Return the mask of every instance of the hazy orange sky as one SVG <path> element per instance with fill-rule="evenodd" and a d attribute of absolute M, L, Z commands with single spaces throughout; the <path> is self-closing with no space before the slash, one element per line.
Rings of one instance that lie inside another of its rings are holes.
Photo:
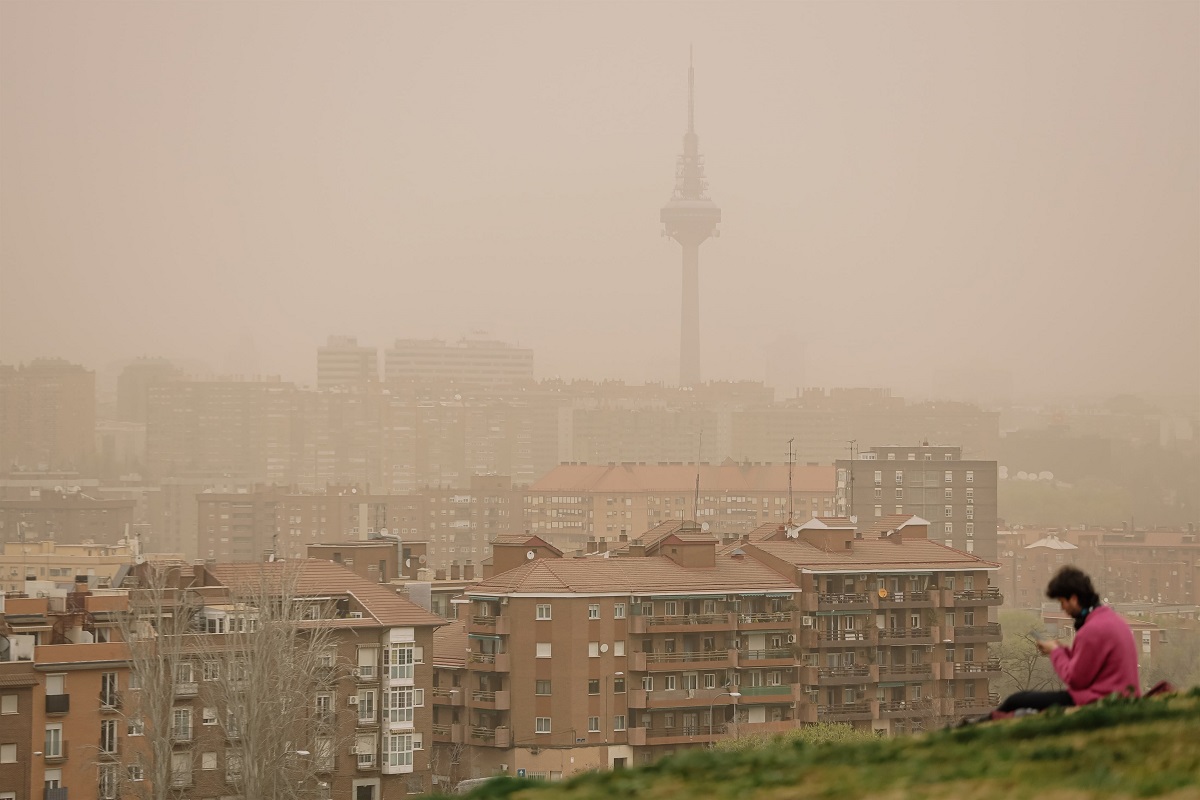
<path fill-rule="evenodd" d="M 203 358 L 219 370 L 229 350 L 252 338 L 262 370 L 311 383 L 315 347 L 333 332 L 383 347 L 396 337 L 457 336 L 476 329 L 535 348 L 538 375 L 676 380 L 678 355 L 679 247 L 661 236 L 657 210 L 669 197 L 685 122 L 687 46 L 696 45 L 697 125 L 715 200 L 724 210 L 723 234 L 700 251 L 704 376 L 762 379 L 765 348 L 784 334 L 804 342 L 810 385 L 887 385 L 920 394 L 937 367 L 1008 368 L 1021 390 L 1041 392 L 1200 391 L 1200 3 L 322 3 L 4 2 L 0 13 L 0 361 L 57 355 L 97 368 L 140 354 Z"/>

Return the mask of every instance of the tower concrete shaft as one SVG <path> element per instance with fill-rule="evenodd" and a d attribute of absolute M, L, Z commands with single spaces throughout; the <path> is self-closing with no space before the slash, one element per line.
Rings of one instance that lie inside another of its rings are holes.
<path fill-rule="evenodd" d="M 694 67 L 689 64 L 688 128 L 683 139 L 683 153 L 677 161 L 675 190 L 672 197 L 661 210 L 660 217 L 666 235 L 681 244 L 683 261 L 680 356 L 680 386 L 697 386 L 701 381 L 699 303 L 699 246 L 709 238 L 720 235 L 717 226 L 721 219 L 721 211 L 708 196 L 703 158 L 699 152 L 698 138 L 694 126 Z"/>

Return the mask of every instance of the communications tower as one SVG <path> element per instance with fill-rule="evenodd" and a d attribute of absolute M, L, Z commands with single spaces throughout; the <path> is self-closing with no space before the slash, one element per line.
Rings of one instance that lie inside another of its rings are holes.
<path fill-rule="evenodd" d="M 664 226 L 664 234 L 681 244 L 683 273 L 682 288 L 680 355 L 680 386 L 695 387 L 701 383 L 700 357 L 699 290 L 698 256 L 700 245 L 710 237 L 719 236 L 717 225 L 721 219 L 721 211 L 708 196 L 703 157 L 699 153 L 698 137 L 694 125 L 694 68 L 689 58 L 688 85 L 688 127 L 683 139 L 683 153 L 677 160 L 675 187 L 672 197 L 661 210 L 660 219 Z"/>

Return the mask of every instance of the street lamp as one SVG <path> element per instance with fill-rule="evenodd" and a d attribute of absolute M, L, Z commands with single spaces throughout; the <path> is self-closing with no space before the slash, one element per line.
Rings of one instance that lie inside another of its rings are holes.
<path fill-rule="evenodd" d="M 730 692 L 723 692 L 715 696 L 710 703 L 710 712 L 709 731 L 710 745 L 712 744 L 713 730 L 713 711 L 716 700 L 723 696 L 728 696 L 732 698 L 735 704 L 742 693 L 735 691 Z"/>

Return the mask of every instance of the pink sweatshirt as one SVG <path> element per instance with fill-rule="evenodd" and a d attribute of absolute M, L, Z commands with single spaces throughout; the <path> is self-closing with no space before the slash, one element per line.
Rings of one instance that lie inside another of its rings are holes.
<path fill-rule="evenodd" d="M 1114 693 L 1140 695 L 1136 644 L 1130 626 L 1108 606 L 1097 606 L 1088 616 L 1085 623 L 1077 633 L 1072 645 L 1056 648 L 1050 655 L 1054 669 L 1066 686 L 1076 705 L 1085 705 Z"/>

